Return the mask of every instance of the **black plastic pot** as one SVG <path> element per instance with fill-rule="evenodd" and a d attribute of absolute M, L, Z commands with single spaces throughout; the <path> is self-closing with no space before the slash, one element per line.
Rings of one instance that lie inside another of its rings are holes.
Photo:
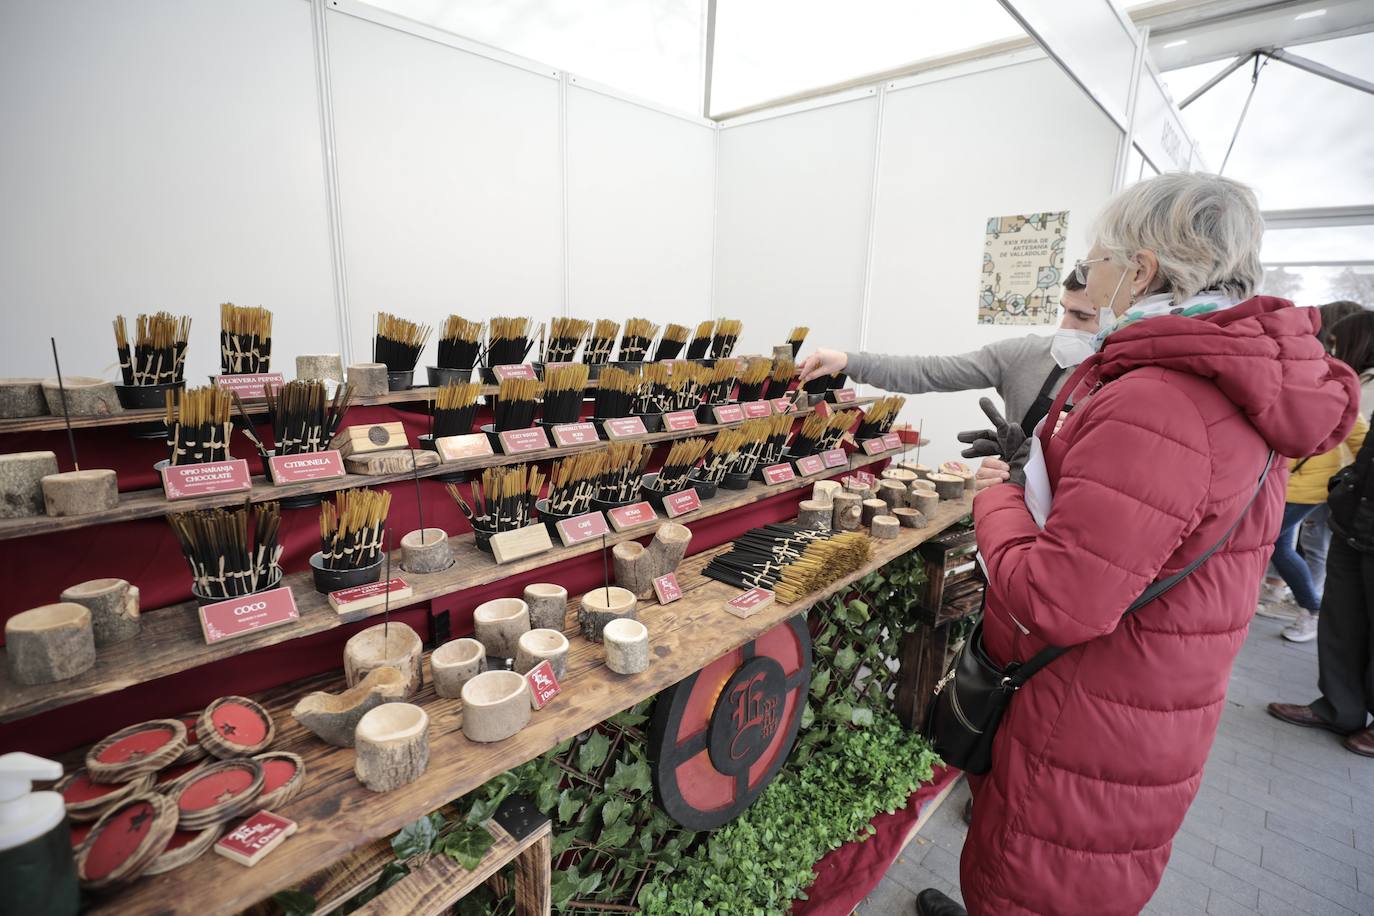
<path fill-rule="evenodd" d="M 697 406 L 695 413 L 697 419 L 699 423 L 708 424 L 714 424 L 717 422 L 714 415 L 714 408 L 720 406 L 726 406 L 724 401 L 719 403 L 703 403 Z"/>
<path fill-rule="evenodd" d="M 568 519 L 577 517 L 580 513 L 569 515 L 560 514 L 549 511 L 547 499 L 538 499 L 535 504 L 539 517 L 544 523 L 551 537 L 555 543 L 559 542 L 557 527 L 558 522 Z"/>
<path fill-rule="evenodd" d="M 184 388 L 184 382 L 148 385 L 114 385 L 120 405 L 127 410 L 158 409 L 164 408 L 166 392 Z"/>
<path fill-rule="evenodd" d="M 248 594 L 228 598 L 213 596 L 207 596 L 201 593 L 193 583 L 192 588 L 193 597 L 197 601 L 198 605 L 203 606 L 237 598 L 247 597 L 252 594 L 256 594 L 276 588 L 280 586 L 283 578 L 282 570 L 278 567 L 276 571 L 276 575 L 271 578 L 268 584 Z"/>
<path fill-rule="evenodd" d="M 471 382 L 473 367 L 459 368 L 454 368 L 431 366 L 427 368 L 427 377 L 429 386 L 436 387 L 451 383 L 460 382 L 464 383 Z"/>
<path fill-rule="evenodd" d="M 317 552 L 310 557 L 309 562 L 313 576 L 315 588 L 318 592 L 325 594 L 342 589 L 373 583 L 379 581 L 386 555 L 379 555 L 378 559 L 369 566 L 352 569 L 333 570 L 323 567 L 323 552 Z"/>
<path fill-rule="evenodd" d="M 685 492 L 692 487 L 690 483 L 686 486 L 670 491 L 659 490 L 656 485 L 658 474 L 647 474 L 643 476 L 642 492 L 643 496 L 656 509 L 662 512 L 666 511 L 664 507 L 664 499 Z"/>
<path fill-rule="evenodd" d="M 639 417 L 644 424 L 645 428 L 648 433 L 657 433 L 663 431 L 663 417 L 662 413 L 635 413 L 633 416 Z"/>
<path fill-rule="evenodd" d="M 389 391 L 400 391 L 407 390 L 413 387 L 413 382 L 414 370 L 390 371 L 387 372 L 388 386 Z"/>
<path fill-rule="evenodd" d="M 738 491 L 747 489 L 749 483 L 751 478 L 751 473 L 727 473 L 720 484 L 721 488 Z"/>
<path fill-rule="evenodd" d="M 689 477 L 689 483 L 691 487 L 695 488 L 700 499 L 705 500 L 713 499 L 717 496 L 720 483 L 704 480 L 694 477 Z"/>

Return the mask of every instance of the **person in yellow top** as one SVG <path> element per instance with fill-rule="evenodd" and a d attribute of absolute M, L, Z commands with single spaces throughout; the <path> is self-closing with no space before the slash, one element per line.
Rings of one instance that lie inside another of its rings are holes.
<path fill-rule="evenodd" d="M 1297 619 L 1282 631 L 1283 638 L 1296 642 L 1307 642 L 1316 638 L 1322 595 L 1314 583 L 1311 571 L 1296 549 L 1299 527 L 1313 512 L 1326 503 L 1330 478 L 1353 461 L 1370 429 L 1362 406 L 1362 415 L 1343 444 L 1327 453 L 1291 461 L 1284 516 L 1271 563 L 1289 587 L 1299 607 Z M 1369 366 L 1361 365 L 1369 356 L 1351 352 L 1365 347 L 1340 347 L 1341 322 L 1332 329 L 1334 355 L 1351 365 L 1360 375 L 1363 401 L 1368 399 L 1363 393 L 1374 381 Z M 1352 331 L 1356 322 L 1345 328 Z"/>

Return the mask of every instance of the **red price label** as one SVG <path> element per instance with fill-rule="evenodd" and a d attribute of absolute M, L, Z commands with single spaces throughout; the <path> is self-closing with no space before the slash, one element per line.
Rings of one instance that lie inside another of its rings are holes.
<path fill-rule="evenodd" d="M 512 364 L 496 366 L 492 370 L 493 374 L 498 381 L 509 379 L 529 379 L 533 380 L 537 378 L 532 364 Z"/>
<path fill-rule="evenodd" d="M 232 459 L 228 461 L 176 466 L 170 464 L 162 469 L 164 493 L 169 501 L 211 494 L 251 490 L 252 486 L 246 461 L 242 459 Z"/>
<path fill-rule="evenodd" d="M 556 525 L 561 540 L 565 547 L 595 538 L 608 533 L 609 529 L 605 517 L 598 511 L 558 521 Z"/>
<path fill-rule="evenodd" d="M 250 867 L 297 830 L 297 823 L 267 811 L 258 811 L 215 843 L 216 852 Z"/>
<path fill-rule="evenodd" d="M 850 388 L 834 389 L 834 398 L 835 402 L 841 404 L 853 402 L 857 399 L 857 390 Z"/>
<path fill-rule="evenodd" d="M 199 617 L 205 642 L 209 644 L 298 620 L 299 615 L 291 588 L 282 587 L 272 590 L 226 600 L 202 606 L 198 609 Z"/>
<path fill-rule="evenodd" d="M 744 420 L 744 412 L 739 404 L 718 406 L 713 408 L 713 414 L 718 424 L 724 424 L 738 422 Z"/>
<path fill-rule="evenodd" d="M 825 470 L 825 464 L 820 455 L 814 455 L 797 459 L 796 464 L 797 470 L 804 476 L 808 476 L 821 473 Z"/>
<path fill-rule="evenodd" d="M 561 447 L 581 444 L 594 443 L 599 440 L 595 427 L 591 422 L 579 422 L 577 423 L 559 425 L 553 427 L 553 437 L 556 444 Z"/>
<path fill-rule="evenodd" d="M 616 508 L 608 512 L 612 526 L 619 532 L 634 527 L 655 521 L 657 517 L 652 506 L 647 502 L 639 502 L 630 505 Z"/>
<path fill-rule="evenodd" d="M 530 688 L 532 705 L 535 710 L 541 709 L 562 690 L 554 672 L 550 661 L 546 659 L 529 671 L 525 676 Z"/>
<path fill-rule="evenodd" d="M 823 400 L 816 403 L 814 409 L 814 413 L 818 416 L 825 418 L 829 417 L 833 414 L 833 410 L 829 402 Z"/>
<path fill-rule="evenodd" d="M 246 398 L 265 398 L 268 389 L 275 390 L 283 385 L 284 381 L 282 373 L 256 373 L 254 374 L 231 374 L 213 376 L 213 382 L 216 387 L 233 391 Z"/>
<path fill-rule="evenodd" d="M 902 442 L 900 434 L 896 432 L 889 432 L 882 437 L 886 447 L 889 450 L 896 450 L 902 448 Z"/>
<path fill-rule="evenodd" d="M 821 457 L 826 468 L 833 468 L 846 466 L 848 462 L 847 454 L 843 448 L 836 448 L 822 452 Z"/>
<path fill-rule="evenodd" d="M 685 431 L 697 428 L 698 422 L 693 411 L 689 410 L 683 410 L 664 414 L 664 422 L 666 430 L 675 431 Z"/>
<path fill-rule="evenodd" d="M 755 587 L 726 602 L 727 609 L 738 616 L 743 617 L 751 616 L 755 612 L 771 604 L 775 597 L 773 591 L 760 587 Z"/>
<path fill-rule="evenodd" d="M 653 579 L 653 589 L 660 605 L 666 605 L 681 598 L 683 593 L 674 572 Z"/>
<path fill-rule="evenodd" d="M 877 478 L 869 471 L 859 470 L 854 473 L 854 477 L 861 482 L 864 486 L 871 487 L 876 483 Z"/>
<path fill-rule="evenodd" d="M 328 600 L 338 613 L 342 614 L 386 604 L 389 597 L 394 607 L 396 602 L 411 597 L 413 590 L 403 579 L 397 577 L 384 582 L 376 582 L 329 592 Z"/>
<path fill-rule="evenodd" d="M 637 417 L 608 419 L 604 424 L 608 439 L 617 440 L 634 436 L 645 435 L 647 431 L 641 418 Z"/>
<path fill-rule="evenodd" d="M 489 456 L 494 454 L 489 437 L 484 433 L 467 434 L 443 437 L 435 440 L 435 447 L 443 461 L 454 461 L 466 458 Z"/>
<path fill-rule="evenodd" d="M 293 455 L 280 455 L 270 457 L 272 484 L 277 485 L 299 482 L 343 477 L 346 473 L 339 452 L 334 449 L 316 453 Z"/>
<path fill-rule="evenodd" d="M 795 479 L 795 473 L 791 465 L 785 463 L 763 468 L 762 475 L 769 485 L 774 485 L 790 481 Z"/>
<path fill-rule="evenodd" d="M 776 414 L 784 414 L 789 412 L 793 412 L 797 409 L 795 401 L 791 398 L 785 397 L 770 400 L 772 408 Z"/>
<path fill-rule="evenodd" d="M 761 418 L 770 416 L 773 412 L 773 406 L 767 401 L 756 401 L 746 402 L 741 405 L 745 417 L 750 418 Z"/>
<path fill-rule="evenodd" d="M 547 437 L 543 429 L 538 427 L 532 427 L 527 429 L 502 431 L 499 435 L 503 453 L 507 455 L 512 455 L 537 450 L 549 448 Z"/>
<path fill-rule="evenodd" d="M 701 508 L 700 496 L 695 488 L 690 488 L 685 491 L 668 496 L 664 498 L 664 505 L 665 511 L 669 518 L 677 518 L 683 515 Z"/>

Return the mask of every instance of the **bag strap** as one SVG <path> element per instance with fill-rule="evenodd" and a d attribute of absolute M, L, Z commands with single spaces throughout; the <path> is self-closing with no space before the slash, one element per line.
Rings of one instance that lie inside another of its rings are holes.
<path fill-rule="evenodd" d="M 1312 456 L 1308 456 L 1298 461 L 1298 462 L 1291 470 L 1292 475 L 1300 472 L 1304 465 L 1310 460 Z"/>
<path fill-rule="evenodd" d="M 1225 544 L 1239 526 L 1260 493 L 1272 466 L 1275 453 L 1271 448 L 1254 491 L 1234 522 L 1216 543 L 1180 571 L 1164 579 L 1155 580 L 1122 614 L 1122 620 L 1169 591 L 1184 580 Z M 1067 651 L 1072 647 L 1049 646 L 1042 650 L 1003 679 L 1003 685 L 1018 689 L 1033 675 Z"/>

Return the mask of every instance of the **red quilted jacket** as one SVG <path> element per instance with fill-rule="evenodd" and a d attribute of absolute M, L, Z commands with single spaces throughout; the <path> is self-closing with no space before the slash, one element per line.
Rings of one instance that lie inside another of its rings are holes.
<path fill-rule="evenodd" d="M 1345 438 L 1359 409 L 1359 384 L 1350 368 L 1326 356 L 1316 338 L 1318 312 L 1259 296 L 1226 311 L 1199 317 L 1161 316 L 1120 329 L 1078 372 L 1059 400 L 1075 389 L 1075 408 L 1057 434 L 1042 436 L 1054 502 L 1044 531 L 1037 529 L 1018 486 L 1000 485 L 981 492 L 973 505 L 979 546 L 991 578 L 984 625 L 989 652 L 998 661 L 1025 660 L 1046 644 L 1076 647 L 1037 674 L 1014 700 L 995 742 L 993 769 L 973 782 L 975 816 L 961 860 L 962 891 L 972 915 L 1139 913 L 1158 884 L 1186 810 L 1195 796 L 1224 702 L 1231 667 L 1256 606 L 1259 582 L 1279 529 L 1287 474 L 1282 457 L 1300 457 L 1332 449 Z M 1221 538 L 1250 498 L 1271 447 L 1279 456 L 1259 497 L 1227 543 L 1177 588 L 1122 622 L 1121 614 L 1152 580 L 1179 570 Z M 1043 428 L 1053 430 L 1057 408 Z"/>

